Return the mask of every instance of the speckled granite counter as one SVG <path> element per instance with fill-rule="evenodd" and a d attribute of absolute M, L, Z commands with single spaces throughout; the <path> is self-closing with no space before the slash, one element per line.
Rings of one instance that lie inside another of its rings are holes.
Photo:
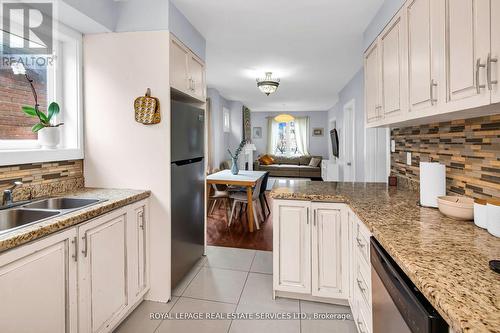
<path fill-rule="evenodd" d="M 463 222 L 450 219 L 441 215 L 437 209 L 418 207 L 418 193 L 390 187 L 383 184 L 345 183 L 298 181 L 276 181 L 271 194 L 271 198 L 335 202 L 345 202 L 369 228 L 374 236 L 456 332 L 500 332 L 500 275 L 490 270 L 488 266 L 489 260 L 500 259 L 500 239 L 475 226 L 471 221 Z"/>
<path fill-rule="evenodd" d="M 62 193 L 57 196 L 62 197 L 94 198 L 106 200 L 106 201 L 63 215 L 58 216 L 2 234 L 0 234 L 0 252 L 10 249 L 66 228 L 75 225 L 129 204 L 146 198 L 150 196 L 150 191 L 115 189 L 102 189 L 84 188 L 71 192 Z"/>

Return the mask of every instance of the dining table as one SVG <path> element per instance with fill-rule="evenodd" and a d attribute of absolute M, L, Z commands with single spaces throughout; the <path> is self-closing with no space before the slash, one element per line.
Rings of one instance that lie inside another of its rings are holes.
<path fill-rule="evenodd" d="M 207 176 L 206 179 L 207 184 L 213 184 L 245 187 L 246 188 L 248 203 L 247 212 L 248 228 L 249 232 L 253 232 L 254 228 L 253 203 L 252 196 L 253 198 L 253 189 L 259 179 L 265 176 L 266 172 L 262 171 L 256 171 L 240 170 L 238 174 L 234 174 L 229 170 L 221 170 L 223 171 L 216 172 Z"/>

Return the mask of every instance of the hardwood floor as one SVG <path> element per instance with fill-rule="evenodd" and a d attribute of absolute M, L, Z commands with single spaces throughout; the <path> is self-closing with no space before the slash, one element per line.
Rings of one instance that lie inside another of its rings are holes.
<path fill-rule="evenodd" d="M 230 247 L 268 251 L 272 251 L 273 236 L 272 231 L 272 214 L 268 215 L 265 222 L 260 222 L 260 230 L 254 229 L 254 233 L 249 233 L 247 219 L 244 211 L 239 218 L 235 219 L 229 228 L 227 226 L 226 216 L 224 211 L 224 207 L 221 203 L 214 211 L 213 214 L 208 216 L 207 223 L 207 245 Z M 269 205 L 271 206 L 270 198 L 268 198 Z M 239 209 L 236 211 L 239 213 Z"/>

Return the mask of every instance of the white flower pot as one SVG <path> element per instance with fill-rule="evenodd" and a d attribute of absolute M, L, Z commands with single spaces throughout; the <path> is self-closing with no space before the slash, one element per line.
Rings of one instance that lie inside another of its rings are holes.
<path fill-rule="evenodd" d="M 38 131 L 38 142 L 42 148 L 49 149 L 55 149 L 59 143 L 60 141 L 60 128 L 58 127 L 45 127 Z"/>

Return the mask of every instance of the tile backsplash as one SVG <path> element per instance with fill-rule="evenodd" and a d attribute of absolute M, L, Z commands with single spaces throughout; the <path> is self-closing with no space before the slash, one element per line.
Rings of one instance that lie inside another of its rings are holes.
<path fill-rule="evenodd" d="M 446 165 L 447 191 L 452 195 L 457 194 L 477 198 L 483 198 L 500 197 L 500 114 L 490 116 L 404 128 L 396 128 L 391 130 L 391 139 L 395 140 L 396 146 L 396 152 L 391 154 L 391 174 L 398 176 L 399 183 L 418 188 L 419 174 L 419 162 L 438 162 Z M 412 152 L 412 166 L 406 164 L 406 152 Z"/>
<path fill-rule="evenodd" d="M 0 167 L 0 191 L 6 188 L 16 181 L 22 181 L 23 185 L 14 191 L 14 200 L 23 200 L 31 198 L 36 198 L 53 195 L 59 193 L 74 190 L 84 186 L 83 164 L 83 160 L 72 160 L 68 161 L 49 162 L 7 166 Z"/>

